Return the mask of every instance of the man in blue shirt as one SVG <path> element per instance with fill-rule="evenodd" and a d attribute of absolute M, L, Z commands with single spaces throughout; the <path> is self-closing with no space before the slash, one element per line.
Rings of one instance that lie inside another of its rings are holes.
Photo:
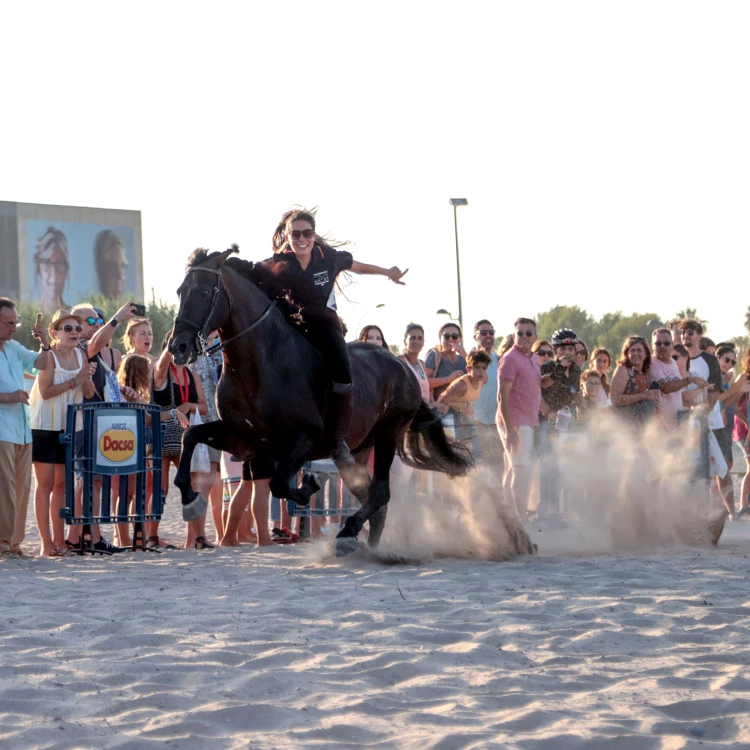
<path fill-rule="evenodd" d="M 0 296 L 0 555 L 20 554 L 21 544 L 24 538 L 32 468 L 32 440 L 28 405 L 29 397 L 24 385 L 24 369 L 32 366 L 40 370 L 47 368 L 52 361 L 48 331 L 43 326 L 35 324 L 32 329 L 33 336 L 41 341 L 42 351 L 36 354 L 12 339 L 20 323 L 14 301 Z"/>
<path fill-rule="evenodd" d="M 487 370 L 487 380 L 474 407 L 474 413 L 481 454 L 477 463 L 491 472 L 492 478 L 499 488 L 502 484 L 502 479 L 504 468 L 503 448 L 496 428 L 496 416 L 498 405 L 498 385 L 497 381 L 498 355 L 492 351 L 495 338 L 495 329 L 488 320 L 484 319 L 474 324 L 474 338 L 479 348 L 489 355 L 492 361 Z"/>

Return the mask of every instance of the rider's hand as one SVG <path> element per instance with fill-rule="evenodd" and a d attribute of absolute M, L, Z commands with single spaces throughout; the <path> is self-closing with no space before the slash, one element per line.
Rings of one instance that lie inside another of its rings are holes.
<path fill-rule="evenodd" d="M 408 272 L 408 268 L 402 272 L 398 267 L 394 266 L 388 270 L 387 275 L 388 278 L 395 283 L 401 285 L 405 285 L 400 279 Z"/>

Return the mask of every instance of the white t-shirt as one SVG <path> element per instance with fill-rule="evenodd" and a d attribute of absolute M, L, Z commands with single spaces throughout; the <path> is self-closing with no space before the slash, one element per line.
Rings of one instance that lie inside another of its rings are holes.
<path fill-rule="evenodd" d="M 708 364 L 703 357 L 699 356 L 690 360 L 690 374 L 701 377 L 708 382 L 710 373 Z M 709 429 L 714 430 L 724 428 L 720 404 L 718 400 L 708 416 L 707 425 Z M 707 394 L 704 390 L 701 397 L 697 399 L 695 403 L 704 403 L 707 399 Z"/>

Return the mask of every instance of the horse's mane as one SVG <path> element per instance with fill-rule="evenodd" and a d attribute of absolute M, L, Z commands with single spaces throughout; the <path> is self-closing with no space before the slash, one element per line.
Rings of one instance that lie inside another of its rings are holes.
<path fill-rule="evenodd" d="M 276 300 L 279 308 L 288 322 L 295 327 L 300 327 L 301 319 L 299 308 L 286 296 L 280 297 L 267 285 L 263 283 L 263 273 L 259 273 L 261 266 L 257 267 L 250 261 L 231 255 L 225 262 L 226 265 L 251 282 L 271 300 Z M 195 268 L 221 254 L 219 251 L 210 252 L 204 248 L 198 248 L 192 252 L 187 261 L 186 270 Z M 238 253 L 239 247 L 235 243 L 231 247 Z"/>

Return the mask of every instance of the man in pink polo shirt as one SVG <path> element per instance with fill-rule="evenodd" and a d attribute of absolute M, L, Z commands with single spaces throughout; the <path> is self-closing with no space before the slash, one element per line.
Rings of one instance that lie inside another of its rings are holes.
<path fill-rule="evenodd" d="M 541 372 L 537 357 L 531 350 L 537 337 L 535 320 L 519 317 L 515 322 L 514 345 L 500 361 L 498 367 L 498 408 L 497 424 L 501 439 L 512 468 L 512 493 L 517 512 L 525 517 L 528 506 L 531 483 L 534 448 L 534 428 L 539 426 L 539 411 L 541 404 Z"/>

